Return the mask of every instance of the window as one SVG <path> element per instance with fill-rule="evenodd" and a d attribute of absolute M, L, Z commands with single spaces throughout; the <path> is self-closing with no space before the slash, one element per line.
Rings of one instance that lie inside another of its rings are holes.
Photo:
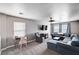
<path fill-rule="evenodd" d="M 59 24 L 54 24 L 54 32 L 60 33 L 59 32 Z"/>
<path fill-rule="evenodd" d="M 67 33 L 69 29 L 68 28 L 68 23 L 61 23 L 63 24 L 59 23 L 61 24 L 54 24 L 53 29 L 54 27 L 53 31 L 57 33 L 61 32 L 62 33 Z"/>
<path fill-rule="evenodd" d="M 14 22 L 14 36 L 24 36 L 25 34 L 25 23 L 19 22 Z"/>
<path fill-rule="evenodd" d="M 62 24 L 62 33 L 67 33 L 67 24 Z"/>

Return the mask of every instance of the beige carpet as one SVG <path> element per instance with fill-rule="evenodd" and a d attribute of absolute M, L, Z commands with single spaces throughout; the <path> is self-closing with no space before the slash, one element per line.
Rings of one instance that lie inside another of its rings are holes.
<path fill-rule="evenodd" d="M 21 49 L 13 47 L 8 49 L 4 51 L 3 50 L 1 54 L 4 55 L 58 55 L 60 54 L 56 52 L 47 48 L 47 43 L 48 39 L 46 39 L 43 43 L 39 43 L 35 42 L 29 43 L 26 48 L 23 48 Z"/>

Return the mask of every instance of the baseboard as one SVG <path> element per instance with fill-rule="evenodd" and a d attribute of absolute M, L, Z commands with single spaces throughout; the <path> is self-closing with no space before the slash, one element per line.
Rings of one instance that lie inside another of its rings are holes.
<path fill-rule="evenodd" d="M 3 51 L 7 49 L 15 46 L 16 45 L 12 45 L 5 48 L 2 48 L 1 51 Z"/>

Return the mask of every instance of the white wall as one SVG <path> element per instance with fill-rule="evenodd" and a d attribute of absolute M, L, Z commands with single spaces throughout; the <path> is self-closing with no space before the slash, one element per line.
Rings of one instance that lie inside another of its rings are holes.
<path fill-rule="evenodd" d="M 74 33 L 79 34 L 79 22 L 75 21 L 76 22 L 71 22 L 71 32 Z"/>
<path fill-rule="evenodd" d="M 2 48 L 5 48 L 6 47 L 14 44 L 14 40 L 13 38 L 14 32 L 14 28 L 12 27 L 14 27 L 13 23 L 15 22 L 13 21 L 24 22 L 26 23 L 26 34 L 29 34 L 34 33 L 38 31 L 37 23 L 36 22 L 38 21 L 34 21 L 26 19 L 16 17 L 10 16 L 4 14 L 0 14 L 0 30 L 1 38 L 1 42 Z"/>
<path fill-rule="evenodd" d="M 6 32 L 7 32 L 6 29 L 6 16 L 1 14 L 0 14 L 1 26 L 0 30 L 1 28 L 1 34 L 0 32 L 2 40 L 1 41 L 1 46 L 2 44 L 4 48 L 6 45 L 6 40 L 5 40 L 7 35 Z"/>
<path fill-rule="evenodd" d="M 0 21 L 0 55 L 1 53 L 1 19 Z"/>

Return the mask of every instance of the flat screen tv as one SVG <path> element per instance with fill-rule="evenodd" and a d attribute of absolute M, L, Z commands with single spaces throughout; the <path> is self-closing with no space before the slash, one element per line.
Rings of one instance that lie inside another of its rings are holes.
<path fill-rule="evenodd" d="M 44 30 L 44 25 L 42 25 L 41 28 L 41 30 Z"/>
<path fill-rule="evenodd" d="M 47 30 L 47 25 L 40 25 L 39 28 L 41 30 Z"/>
<path fill-rule="evenodd" d="M 45 25 L 45 30 L 47 30 L 47 25 Z"/>

